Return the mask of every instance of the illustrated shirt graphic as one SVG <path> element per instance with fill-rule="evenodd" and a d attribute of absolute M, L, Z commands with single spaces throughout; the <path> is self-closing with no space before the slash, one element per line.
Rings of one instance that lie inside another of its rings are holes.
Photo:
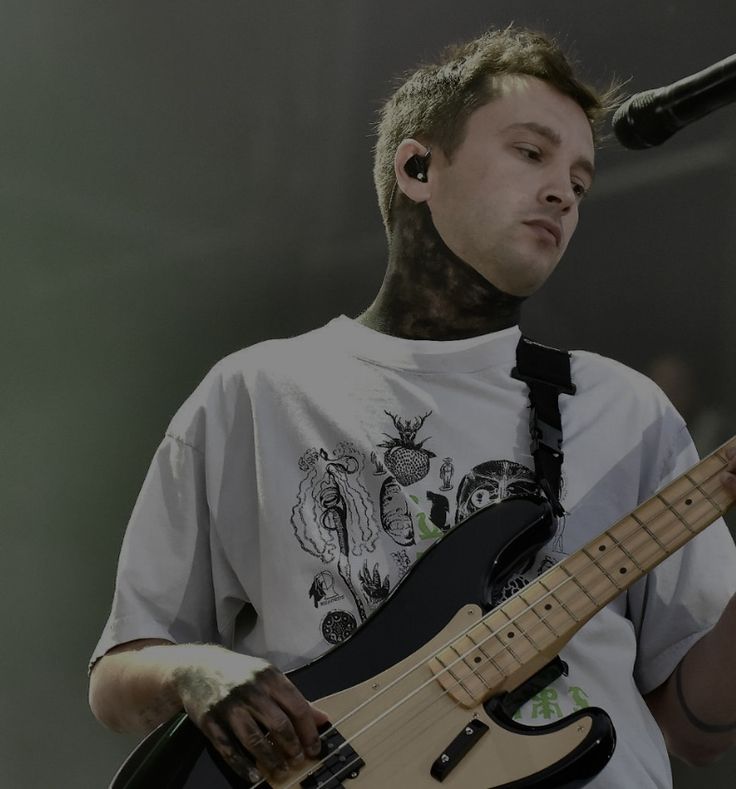
<path fill-rule="evenodd" d="M 416 515 L 418 538 L 423 541 L 430 540 L 433 542 L 443 534 L 434 524 L 425 511 L 418 511 Z M 409 498 L 413 501 L 415 505 L 420 506 L 420 500 L 417 496 L 410 494 Z"/>
<path fill-rule="evenodd" d="M 370 458 L 374 469 L 373 474 L 376 476 L 381 476 L 385 474 L 386 470 L 377 454 L 374 449 L 371 453 Z"/>
<path fill-rule="evenodd" d="M 448 516 L 450 508 L 450 502 L 445 496 L 430 491 L 426 492 L 427 499 L 431 502 L 430 519 L 434 525 L 438 527 L 443 532 L 449 531 L 450 526 L 448 520 Z"/>
<path fill-rule="evenodd" d="M 428 412 L 423 416 L 410 419 L 403 419 L 385 410 L 385 412 L 392 420 L 399 436 L 394 436 L 384 433 L 389 440 L 377 445 L 387 450 L 384 454 L 383 462 L 388 470 L 401 486 L 407 486 L 422 480 L 429 472 L 431 458 L 435 457 L 435 453 L 423 448 L 423 444 L 430 439 L 426 438 L 417 443 L 416 436 L 426 420 L 433 412 Z"/>
<path fill-rule="evenodd" d="M 512 497 L 522 497 L 539 494 L 539 487 L 532 471 L 521 464 L 508 460 L 486 461 L 476 466 L 464 476 L 458 488 L 455 520 L 456 524 L 466 519 L 478 511 L 488 506 Z"/>
<path fill-rule="evenodd" d="M 415 544 L 414 528 L 410 510 L 402 489 L 393 477 L 387 477 L 382 484 L 380 494 L 380 519 L 383 530 L 400 546 L 408 546 Z"/>
<path fill-rule="evenodd" d="M 322 634 L 325 640 L 331 644 L 336 645 L 347 639 L 357 629 L 357 622 L 355 618 L 351 613 L 341 610 L 331 611 L 323 618 L 321 625 Z"/>
<path fill-rule="evenodd" d="M 440 476 L 442 483 L 441 490 L 446 491 L 452 489 L 452 481 L 455 469 L 454 470 L 453 459 L 450 457 L 445 457 L 439 471 Z"/>
<path fill-rule="evenodd" d="M 313 601 L 314 607 L 317 608 L 320 604 L 324 605 L 337 600 L 342 599 L 342 595 L 336 593 L 334 578 L 330 571 L 325 570 L 316 575 L 309 589 L 309 596 Z"/>
<path fill-rule="evenodd" d="M 404 550 L 391 553 L 391 556 L 398 568 L 400 576 L 401 578 L 408 572 L 411 565 L 411 561 L 406 551 Z"/>
<path fill-rule="evenodd" d="M 554 684 L 542 690 L 534 696 L 514 714 L 513 719 L 518 722 L 535 723 L 559 720 L 573 713 L 590 706 L 588 695 L 583 688 L 576 686 L 571 686 L 565 690 L 564 685 L 558 689 Z"/>
<path fill-rule="evenodd" d="M 379 533 L 374 521 L 368 493 L 360 479 L 364 458 L 349 442 L 341 442 L 330 455 L 323 449 L 309 449 L 299 460 L 299 468 L 305 473 L 299 487 L 297 504 L 292 509 L 291 524 L 295 535 L 303 550 L 324 562 L 336 564 L 338 573 L 353 598 L 361 620 L 367 617 L 366 599 L 353 579 L 351 557 L 359 557 L 374 551 Z M 344 632 L 345 628 L 330 631 L 333 638 L 336 632 Z"/>
<path fill-rule="evenodd" d="M 382 578 L 378 568 L 378 563 L 374 564 L 373 569 L 369 571 L 367 559 L 359 573 L 359 578 L 364 592 L 373 604 L 377 605 L 385 601 L 390 592 L 390 581 L 388 576 Z"/>
<path fill-rule="evenodd" d="M 532 718 L 542 718 L 546 720 L 558 719 L 562 717 L 562 711 L 558 699 L 558 693 L 556 689 L 550 686 L 539 692 L 532 700 Z"/>

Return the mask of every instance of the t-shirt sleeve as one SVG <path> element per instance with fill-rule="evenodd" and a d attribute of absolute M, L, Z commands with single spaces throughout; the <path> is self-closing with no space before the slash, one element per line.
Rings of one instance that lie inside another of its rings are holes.
<path fill-rule="evenodd" d="M 90 667 L 113 646 L 140 638 L 162 638 L 177 643 L 214 641 L 217 637 L 209 536 L 209 513 L 206 492 L 203 452 L 175 436 L 167 435 L 156 452 L 135 505 L 121 548 L 111 612 L 101 637 L 90 660 Z"/>
<path fill-rule="evenodd" d="M 637 656 L 633 675 L 642 695 L 652 691 L 667 679 L 690 648 L 714 626 L 728 601 L 736 591 L 736 547 L 723 519 L 719 519 L 690 541 L 687 545 L 667 559 L 628 591 L 628 611 L 637 635 Z M 681 475 L 698 462 L 698 455 L 684 425 L 674 435 L 659 459 L 660 479 L 641 499 L 648 498 L 664 485 Z"/>

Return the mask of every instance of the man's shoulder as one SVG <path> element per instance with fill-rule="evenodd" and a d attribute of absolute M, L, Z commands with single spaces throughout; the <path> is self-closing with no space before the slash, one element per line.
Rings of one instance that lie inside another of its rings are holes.
<path fill-rule="evenodd" d="M 170 423 L 167 433 L 173 437 L 189 436 L 194 432 L 199 443 L 200 430 L 197 426 L 209 420 L 230 420 L 250 409 L 254 398 L 272 391 L 279 394 L 300 381 L 319 380 L 325 366 L 333 356 L 335 331 L 332 321 L 326 325 L 294 336 L 264 340 L 236 351 L 222 358 L 213 365 L 180 407 Z"/>
<path fill-rule="evenodd" d="M 234 379 L 241 379 L 248 383 L 264 375 L 273 374 L 277 375 L 309 370 L 317 362 L 334 351 L 334 328 L 331 323 L 296 335 L 263 340 L 233 352 L 219 360 L 210 370 L 204 381 L 211 378 L 227 381 Z"/>
<path fill-rule="evenodd" d="M 665 397 L 662 391 L 657 384 L 644 374 L 629 366 L 615 359 L 593 352 L 585 350 L 576 350 L 572 352 L 572 369 L 574 381 L 585 389 L 604 387 L 617 390 L 622 393 L 628 392 L 634 395 L 659 399 Z"/>

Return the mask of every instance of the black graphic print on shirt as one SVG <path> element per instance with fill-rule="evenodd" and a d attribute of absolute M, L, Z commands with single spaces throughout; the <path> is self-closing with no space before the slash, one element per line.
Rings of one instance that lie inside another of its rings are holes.
<path fill-rule="evenodd" d="M 387 450 L 384 454 L 384 464 L 400 485 L 407 486 L 415 483 L 426 477 L 429 472 L 431 458 L 435 457 L 435 453 L 423 448 L 423 444 L 430 439 L 426 438 L 416 443 L 416 435 L 432 412 L 428 412 L 423 416 L 410 419 L 403 419 L 385 410 L 385 412 L 392 420 L 399 436 L 384 434 L 389 440 L 378 445 Z"/>
<path fill-rule="evenodd" d="M 331 455 L 323 449 L 310 449 L 299 459 L 299 466 L 305 475 L 300 484 L 297 503 L 292 510 L 291 525 L 302 549 L 326 563 L 336 564 L 337 571 L 352 597 L 361 620 L 366 619 L 368 612 L 366 603 L 371 601 L 364 596 L 354 579 L 351 558 L 374 552 L 379 533 L 374 521 L 372 508 L 368 492 L 362 483 L 363 457 L 350 442 L 341 442 Z"/>
<path fill-rule="evenodd" d="M 387 574 L 383 579 L 378 568 L 378 563 L 374 563 L 373 569 L 369 571 L 367 559 L 359 573 L 360 582 L 364 592 L 374 605 L 378 605 L 387 599 L 390 592 L 390 580 Z"/>
<path fill-rule="evenodd" d="M 533 472 L 521 464 L 508 460 L 486 461 L 474 467 L 462 480 L 458 488 L 455 520 L 456 524 L 466 519 L 479 510 L 508 498 L 539 495 L 540 491 Z"/>
<path fill-rule="evenodd" d="M 382 483 L 380 494 L 380 519 L 383 530 L 400 546 L 409 546 L 415 544 L 414 527 L 411 512 L 404 491 L 394 478 L 389 476 Z"/>
<path fill-rule="evenodd" d="M 363 453 L 350 442 L 340 442 L 333 450 L 310 448 L 299 458 L 299 468 L 304 472 L 290 520 L 293 532 L 302 550 L 323 562 L 325 569 L 316 573 L 305 591 L 315 609 L 329 609 L 320 622 L 321 636 L 333 645 L 348 635 L 386 600 L 411 567 L 432 543 L 475 512 L 511 497 L 540 494 L 533 471 L 511 460 L 492 460 L 476 465 L 455 482 L 456 469 L 453 457 L 445 457 L 439 469 L 429 462 L 436 455 L 422 446 L 429 438 L 417 441 L 417 435 L 431 414 L 404 419 L 388 412 L 399 436 L 384 434 L 389 440 L 377 445 L 385 448 L 382 459 L 375 451 Z M 555 542 L 512 576 L 502 588 L 493 589 L 493 603 L 501 602 L 558 559 L 552 556 L 562 550 L 561 529 Z M 454 502 L 442 493 L 458 485 Z M 348 599 L 354 605 L 354 615 L 343 609 Z"/>
<path fill-rule="evenodd" d="M 453 486 L 452 484 L 455 468 L 454 470 L 453 460 L 451 457 L 443 458 L 443 462 L 440 468 L 439 473 L 442 482 L 440 490 L 447 491 L 451 490 Z"/>
<path fill-rule="evenodd" d="M 448 516 L 450 507 L 450 503 L 446 496 L 429 491 L 426 491 L 427 498 L 431 503 L 431 508 L 429 516 L 432 523 L 436 526 L 443 532 L 449 531 L 450 526 L 448 520 Z"/>
<path fill-rule="evenodd" d="M 349 637 L 357 629 L 357 622 L 354 616 L 349 612 L 342 610 L 335 610 L 326 614 L 321 623 L 321 630 L 324 638 L 329 644 L 337 645 Z"/>
<path fill-rule="evenodd" d="M 344 599 L 344 596 L 335 591 L 334 575 L 329 571 L 325 570 L 320 572 L 315 576 L 308 593 L 313 602 L 315 608 L 335 602 Z"/>

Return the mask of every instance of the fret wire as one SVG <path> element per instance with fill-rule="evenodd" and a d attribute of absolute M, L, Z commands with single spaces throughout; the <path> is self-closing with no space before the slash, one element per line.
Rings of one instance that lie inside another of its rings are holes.
<path fill-rule="evenodd" d="M 478 644 L 472 636 L 469 631 L 465 635 L 487 658 L 492 663 L 495 668 L 504 678 L 508 678 L 510 675 L 506 674 L 497 663 L 494 656 L 489 655 L 483 648 L 483 644 Z M 484 624 L 489 631 L 490 635 L 488 637 L 489 639 L 496 635 L 487 626 L 484 620 L 480 620 Z"/>
<path fill-rule="evenodd" d="M 505 677 L 507 676 L 500 667 L 494 660 L 492 656 L 483 648 L 483 644 L 477 644 L 473 638 L 467 633 L 465 637 L 469 641 L 472 646 L 467 650 L 466 654 L 469 654 L 476 650 L 485 658 L 486 663 L 482 665 L 479 662 L 478 666 L 473 669 L 475 671 L 491 666 L 500 677 Z"/>
<path fill-rule="evenodd" d="M 608 572 L 605 567 L 601 565 L 598 558 L 589 554 L 588 550 L 585 546 L 582 550 L 585 555 L 589 558 L 598 569 L 602 571 L 609 580 L 611 584 L 617 588 L 620 588 L 618 584 L 614 580 Z"/>
<path fill-rule="evenodd" d="M 456 672 L 452 671 L 452 666 L 448 667 L 438 654 L 432 656 L 442 665 L 445 672 L 449 674 L 470 698 L 475 700 L 475 695 L 466 687 L 463 680 L 457 677 Z"/>
<path fill-rule="evenodd" d="M 577 623 L 580 621 L 575 614 L 574 614 L 568 609 L 567 605 L 556 596 L 553 591 L 546 586 L 541 579 L 537 579 L 537 583 L 539 583 L 556 602 L 565 610 L 569 617 Z M 562 583 L 567 583 L 568 578 Z M 563 585 L 561 585 L 556 588 L 559 588 Z"/>
<path fill-rule="evenodd" d="M 608 531 L 605 532 L 616 545 L 628 558 L 641 572 L 645 572 L 644 569 L 634 557 L 615 536 Z"/>
<path fill-rule="evenodd" d="M 535 651 L 539 653 L 542 651 L 536 644 L 529 634 L 527 629 L 521 626 L 519 622 L 514 620 L 501 608 L 497 609 L 508 619 L 510 624 L 515 625 L 516 629 L 525 637 Z M 524 611 L 515 616 L 519 619 L 528 611 Z"/>
<path fill-rule="evenodd" d="M 659 539 L 656 535 L 649 527 L 649 525 L 636 516 L 634 512 L 629 516 L 643 529 L 647 532 L 650 536 L 660 547 L 668 557 L 671 553 L 663 543 Z"/>
<path fill-rule="evenodd" d="M 711 497 L 701 486 L 701 485 L 693 480 L 689 473 L 686 473 L 685 476 L 709 503 L 716 512 L 721 516 L 724 516 L 725 512 Z M 720 473 L 721 469 L 720 470 L 716 473 Z M 704 480 L 705 482 L 710 480 Z"/>
<path fill-rule="evenodd" d="M 481 674 L 479 673 L 477 667 L 469 666 L 467 662 L 467 657 L 461 654 L 457 649 L 453 643 L 449 646 L 455 653 L 461 661 L 464 666 L 470 670 L 471 676 L 475 676 L 476 678 L 480 679 L 487 689 L 491 689 Z M 470 694 L 471 696 L 474 694 Z"/>
<path fill-rule="evenodd" d="M 520 659 L 520 658 L 511 646 L 503 641 L 501 636 L 501 632 L 505 629 L 506 625 L 503 627 L 498 629 L 495 636 L 498 641 L 502 646 L 503 650 L 507 651 L 520 666 L 524 666 L 524 661 Z"/>
<path fill-rule="evenodd" d="M 523 601 L 529 611 L 533 612 L 537 617 L 539 621 L 546 625 L 549 631 L 557 638 L 559 638 L 559 634 L 547 619 L 538 612 L 535 607 L 538 604 L 530 604 L 521 593 L 526 587 L 518 593 L 518 597 Z"/>
<path fill-rule="evenodd" d="M 676 519 L 684 525 L 686 529 L 689 533 L 694 533 L 692 525 L 688 523 L 686 519 L 676 511 L 674 504 L 670 504 L 663 498 L 661 494 L 656 494 L 657 498 L 664 503 L 667 509 L 674 515 Z"/>
<path fill-rule="evenodd" d="M 574 575 L 571 574 L 565 566 L 565 561 L 560 563 L 560 567 L 580 590 L 585 594 L 594 606 L 597 609 L 601 607 L 600 605 Z M 589 564 L 587 569 L 593 566 Z M 584 551 L 582 555 L 586 555 Z"/>

